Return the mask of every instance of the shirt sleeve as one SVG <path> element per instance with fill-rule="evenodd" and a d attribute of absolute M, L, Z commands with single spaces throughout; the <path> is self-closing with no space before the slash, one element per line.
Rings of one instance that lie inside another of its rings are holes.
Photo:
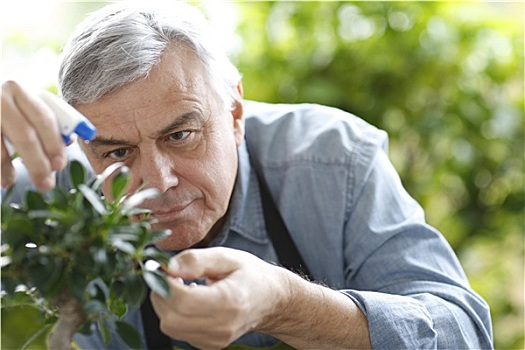
<path fill-rule="evenodd" d="M 367 317 L 373 348 L 382 349 L 481 349 L 492 348 L 492 332 L 489 309 L 485 301 L 472 290 L 455 254 L 442 235 L 432 227 L 425 223 L 423 210 L 406 192 L 384 149 L 375 149 L 367 160 L 365 156 L 359 159 L 354 176 L 345 234 L 345 280 L 348 288 L 340 291 L 353 299 Z"/>

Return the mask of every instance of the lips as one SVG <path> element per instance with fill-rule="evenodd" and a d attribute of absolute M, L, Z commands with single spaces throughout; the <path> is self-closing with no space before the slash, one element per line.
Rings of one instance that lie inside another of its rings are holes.
<path fill-rule="evenodd" d="M 164 208 L 156 210 L 152 210 L 150 216 L 151 217 L 156 219 L 160 222 L 166 221 L 170 221 L 176 219 L 180 216 L 182 215 L 186 208 L 187 208 L 191 205 L 192 201 L 187 203 L 170 207 L 171 208 Z"/>

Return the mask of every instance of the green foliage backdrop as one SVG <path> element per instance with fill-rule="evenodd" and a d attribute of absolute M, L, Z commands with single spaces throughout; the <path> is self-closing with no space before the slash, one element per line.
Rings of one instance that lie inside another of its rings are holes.
<path fill-rule="evenodd" d="M 232 49 L 232 58 L 242 70 L 246 98 L 272 102 L 314 102 L 338 107 L 355 114 L 388 132 L 390 136 L 390 155 L 408 190 L 425 208 L 428 221 L 442 231 L 457 253 L 473 286 L 490 303 L 494 326 L 495 347 L 501 349 L 524 349 L 524 177 L 524 75 L 523 2 L 506 3 L 472 2 L 344 2 L 322 1 L 315 2 L 253 1 L 227 3 L 219 1 L 203 2 L 197 0 L 216 22 L 234 27 L 239 35 L 228 37 L 226 45 Z M 14 50 L 24 57 L 31 57 L 42 45 L 58 52 L 73 24 L 86 14 L 104 3 L 78 3 L 61 3 L 61 21 L 53 21 L 53 26 L 63 25 L 51 38 L 15 33 L 3 39 L 3 56 Z M 2 344 L 21 344 L 31 333 L 30 313 L 3 313 Z M 62 24 L 67 17 L 68 28 Z"/>
<path fill-rule="evenodd" d="M 523 49 L 523 4 L 497 4 L 438 2 L 371 2 L 269 2 L 243 3 L 239 7 L 241 21 L 239 29 L 244 44 L 235 59 L 243 74 L 246 98 L 277 102 L 314 102 L 336 106 L 353 113 L 388 132 L 390 136 L 390 155 L 408 191 L 425 207 L 428 221 L 442 231 L 459 256 L 475 289 L 490 303 L 494 325 L 496 348 L 524 348 L 523 279 L 524 199 L 523 164 L 524 152 Z M 511 16 L 514 11 L 522 16 Z"/>

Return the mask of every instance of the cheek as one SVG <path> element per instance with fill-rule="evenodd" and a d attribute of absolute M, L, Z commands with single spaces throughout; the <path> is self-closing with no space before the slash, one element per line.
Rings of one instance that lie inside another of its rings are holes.
<path fill-rule="evenodd" d="M 204 204 L 208 210 L 224 212 L 228 204 L 235 180 L 237 171 L 237 152 L 236 147 L 229 146 L 222 148 L 220 147 L 225 145 L 221 143 L 217 143 L 217 147 L 209 147 L 204 156 L 186 163 L 183 170 L 181 169 L 184 173 L 178 172 L 183 177 L 194 187 L 198 188 L 204 198 Z"/>
<path fill-rule="evenodd" d="M 210 198 L 211 201 L 219 202 L 219 205 L 224 206 L 228 204 L 233 188 L 237 172 L 237 157 L 236 148 L 231 152 L 218 152 L 214 158 L 209 161 L 206 167 L 205 178 L 208 192 L 212 193 L 214 198 Z"/>

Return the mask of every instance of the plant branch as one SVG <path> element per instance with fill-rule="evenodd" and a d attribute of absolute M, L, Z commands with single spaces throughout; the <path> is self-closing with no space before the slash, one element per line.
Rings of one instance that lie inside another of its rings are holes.
<path fill-rule="evenodd" d="M 76 299 L 66 292 L 64 292 L 54 300 L 54 304 L 58 307 L 59 311 L 58 320 L 48 338 L 48 348 L 51 350 L 72 350 L 72 341 L 74 334 L 83 323 L 85 320 L 85 316 L 81 304 Z"/>

